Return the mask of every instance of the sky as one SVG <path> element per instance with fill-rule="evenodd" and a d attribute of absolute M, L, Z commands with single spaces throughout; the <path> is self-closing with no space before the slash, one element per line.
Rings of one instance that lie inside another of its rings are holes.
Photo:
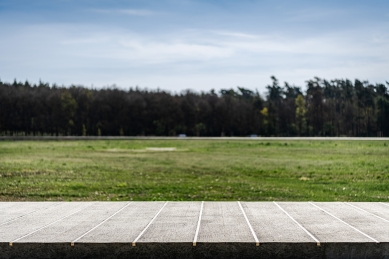
<path fill-rule="evenodd" d="M 32 83 L 45 82 L 68 86 L 74 84 L 97 88 L 115 85 L 120 88 L 135 87 L 166 90 L 176 92 L 191 89 L 198 92 L 240 87 L 264 92 L 267 85 L 271 84 L 270 76 L 275 75 L 282 84 L 287 82 L 304 88 L 306 80 L 316 77 L 328 79 L 358 79 L 380 84 L 389 80 L 389 0 L 336 0 L 319 1 L 315 0 L 238 0 L 213 1 L 195 0 L 0 0 L 0 80 L 8 82 L 27 80 Z"/>

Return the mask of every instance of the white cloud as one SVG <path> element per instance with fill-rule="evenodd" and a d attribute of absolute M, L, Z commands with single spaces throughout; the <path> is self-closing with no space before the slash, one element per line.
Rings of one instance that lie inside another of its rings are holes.
<path fill-rule="evenodd" d="M 176 37 L 172 35 L 148 37 L 136 34 L 130 34 L 117 31 L 105 32 L 98 36 L 92 34 L 88 37 L 68 40 L 63 41 L 63 44 L 73 44 L 72 48 L 79 50 L 80 56 L 126 61 L 130 64 L 135 64 L 139 66 L 143 64 L 166 64 L 178 62 L 216 62 L 242 64 L 242 63 L 256 65 L 265 57 L 271 56 L 278 61 L 283 60 L 286 64 L 290 58 L 299 56 L 300 60 L 293 60 L 296 64 L 310 60 L 312 64 L 322 61 L 333 63 L 343 59 L 389 58 L 384 52 L 389 44 L 383 44 L 381 40 L 378 44 L 373 44 L 371 39 L 358 39 L 351 35 L 345 38 L 345 34 L 339 35 L 335 34 L 312 38 L 295 38 L 279 37 L 271 35 L 253 38 L 241 37 L 236 38 L 222 37 L 231 33 L 226 32 L 221 38 L 219 33 L 210 36 L 206 31 L 203 36 L 198 31 L 196 35 L 181 33 L 177 33 Z"/>
<path fill-rule="evenodd" d="M 128 59 L 136 59 L 145 61 L 147 63 L 167 63 L 181 61 L 206 61 L 212 59 L 225 58 L 229 57 L 233 54 L 231 49 L 227 47 L 217 46 L 211 46 L 203 44 L 180 42 L 161 42 L 155 41 L 149 42 L 145 42 L 141 40 L 120 40 L 119 43 L 123 48 L 123 55 L 119 55 L 123 58 Z"/>
<path fill-rule="evenodd" d="M 282 81 L 303 86 L 305 81 L 316 76 L 329 79 L 342 77 L 368 79 L 373 82 L 384 81 L 389 67 L 388 39 L 389 33 L 379 30 L 373 34 L 369 31 L 348 31 L 322 35 L 318 37 L 298 37 L 271 34 L 259 35 L 236 31 L 183 30 L 160 34 L 142 34 L 106 27 L 54 24 L 15 28 L 6 31 L 7 37 L 0 42 L 0 76 L 3 81 L 12 81 L 13 78 L 35 80 L 41 78 L 46 81 L 62 84 L 76 83 L 99 86 L 110 85 L 115 83 L 120 86 L 136 86 L 167 89 L 177 91 L 188 88 L 204 90 L 241 86 L 260 90 L 270 83 L 269 75 L 275 75 Z"/>

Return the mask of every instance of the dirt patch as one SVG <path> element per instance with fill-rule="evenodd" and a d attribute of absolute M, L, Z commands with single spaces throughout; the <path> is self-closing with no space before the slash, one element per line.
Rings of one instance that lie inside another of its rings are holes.
<path fill-rule="evenodd" d="M 174 147 L 163 147 L 165 148 L 157 147 L 150 147 L 145 149 L 148 151 L 159 151 L 163 152 L 170 151 L 174 151 L 178 150 Z"/>

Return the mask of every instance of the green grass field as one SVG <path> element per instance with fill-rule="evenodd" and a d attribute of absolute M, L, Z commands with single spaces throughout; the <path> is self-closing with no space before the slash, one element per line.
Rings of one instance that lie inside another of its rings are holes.
<path fill-rule="evenodd" d="M 273 200 L 296 201 L 389 201 L 389 141 L 312 141 L 213 140 L 99 140 L 90 141 L 0 141 L 0 201 L 41 200 L 167 200 L 237 200 L 258 201 Z M 171 148 L 166 150 L 152 148 Z"/>

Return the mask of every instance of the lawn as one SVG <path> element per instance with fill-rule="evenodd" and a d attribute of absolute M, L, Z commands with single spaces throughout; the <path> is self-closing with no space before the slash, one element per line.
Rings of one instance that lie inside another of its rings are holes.
<path fill-rule="evenodd" d="M 145 200 L 183 200 L 187 201 L 198 200 L 296 201 L 389 201 L 389 141 L 326 141 L 304 140 L 278 141 L 254 140 L 191 140 L 108 140 L 74 141 L 0 141 L 0 201 L 66 200 Z"/>

